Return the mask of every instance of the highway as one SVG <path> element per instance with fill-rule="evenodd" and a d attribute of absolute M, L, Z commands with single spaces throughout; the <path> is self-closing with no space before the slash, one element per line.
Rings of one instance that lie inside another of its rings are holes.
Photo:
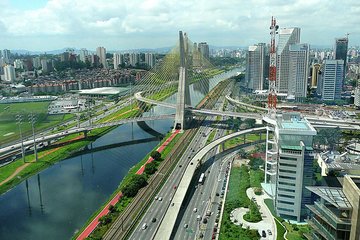
<path fill-rule="evenodd" d="M 159 225 L 161 219 L 164 215 L 166 211 L 170 206 L 172 198 L 184 172 L 186 167 L 191 159 L 195 154 L 197 150 L 205 145 L 206 141 L 205 137 L 203 137 L 202 133 L 208 127 L 200 126 L 198 132 L 195 136 L 179 161 L 179 162 L 170 175 L 165 183 L 163 188 L 158 192 L 156 199 L 152 202 L 147 211 L 142 218 L 132 234 L 129 239 L 135 239 L 133 240 L 144 239 L 152 239 L 153 236 Z M 146 228 L 143 229 L 144 224 L 146 224 Z"/>
<path fill-rule="evenodd" d="M 222 180 L 225 178 L 224 173 L 221 169 L 225 170 L 223 162 L 217 160 L 215 155 L 218 153 L 218 147 L 208 152 L 204 159 L 208 159 L 205 163 L 201 165 L 195 174 L 191 183 L 181 210 L 176 221 L 171 239 L 193 239 L 200 236 L 211 236 L 204 239 L 211 239 L 213 228 L 215 224 L 215 216 L 218 210 L 218 207 L 221 199 L 220 196 L 222 184 Z M 213 128 L 213 131 L 217 131 L 214 139 L 221 137 L 224 133 L 224 129 L 220 128 L 219 130 Z M 199 178 L 202 173 L 204 173 L 205 177 L 203 184 L 199 183 Z M 211 223 L 203 224 L 203 218 L 211 219 Z M 213 217 L 206 216 L 208 210 Z M 212 226 L 209 228 L 206 226 Z"/>

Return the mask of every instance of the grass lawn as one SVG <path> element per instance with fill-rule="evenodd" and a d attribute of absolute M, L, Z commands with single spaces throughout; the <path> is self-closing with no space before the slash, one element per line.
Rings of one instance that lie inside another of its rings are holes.
<path fill-rule="evenodd" d="M 48 104 L 49 106 L 50 102 L 29 102 L 27 103 L 20 103 L 0 104 L 0 142 L 4 143 L 19 139 L 19 128 L 16 122 L 16 115 L 21 113 L 22 117 L 22 121 L 21 128 L 23 135 L 28 135 L 32 134 L 31 124 L 29 123 L 28 116 L 32 112 L 36 117 L 35 130 L 36 132 L 50 127 L 73 118 L 74 114 L 50 115 L 47 114 Z"/>
<path fill-rule="evenodd" d="M 246 190 L 249 186 L 249 175 L 248 170 L 246 166 L 239 167 L 232 167 L 230 174 L 229 184 L 228 191 L 226 197 L 225 205 L 223 214 L 221 224 L 219 239 L 221 240 L 242 239 L 246 240 L 259 239 L 260 236 L 256 230 L 245 229 L 232 223 L 230 220 L 230 214 L 233 209 L 240 207 L 247 207 L 250 201 L 246 194 Z"/>
<path fill-rule="evenodd" d="M 283 239 L 282 235 L 286 232 L 285 231 L 284 227 L 278 222 L 284 221 L 281 223 L 287 228 L 285 229 L 289 232 L 285 236 L 290 240 L 301 240 L 306 239 L 303 235 L 303 233 L 309 233 L 310 229 L 308 225 L 306 224 L 303 225 L 291 224 L 287 222 L 282 220 L 280 217 L 276 217 L 272 199 L 266 199 L 265 202 L 271 212 L 273 216 L 275 216 L 277 228 L 278 235 L 277 240 Z"/>
<path fill-rule="evenodd" d="M 250 170 L 250 186 L 252 187 L 256 187 L 261 188 L 261 182 L 264 182 L 264 171 L 263 171 L 259 169 L 255 170 Z"/>

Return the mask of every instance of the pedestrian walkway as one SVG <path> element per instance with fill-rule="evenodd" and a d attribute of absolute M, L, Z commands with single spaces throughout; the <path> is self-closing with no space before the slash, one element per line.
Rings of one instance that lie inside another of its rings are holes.
<path fill-rule="evenodd" d="M 262 216 L 262 220 L 256 223 L 248 222 L 242 218 L 248 212 L 249 208 L 238 208 L 233 210 L 230 215 L 230 219 L 234 224 L 238 225 L 242 224 L 242 227 L 245 228 L 249 227 L 251 229 L 257 230 L 261 236 L 263 229 L 266 233 L 266 237 L 261 237 L 261 240 L 275 240 L 277 235 L 276 228 L 276 224 L 274 219 L 270 211 L 267 207 L 264 200 L 270 197 L 265 193 L 261 195 L 255 195 L 252 188 L 248 188 L 246 192 L 249 199 L 254 198 L 256 203 L 260 206 L 260 212 Z M 271 235 L 267 234 L 269 229 L 271 231 Z"/>
<path fill-rule="evenodd" d="M 177 131 L 174 131 L 166 141 L 164 141 L 164 142 L 157 150 L 160 154 L 173 139 L 179 132 L 179 130 L 175 130 Z M 143 174 L 143 173 L 145 169 L 145 165 L 153 161 L 154 159 L 151 157 L 149 157 L 145 164 L 141 166 L 139 170 L 135 173 L 139 175 Z"/>
<path fill-rule="evenodd" d="M 84 239 L 90 235 L 94 230 L 99 223 L 99 219 L 107 214 L 108 214 L 110 205 L 114 205 L 121 199 L 122 195 L 122 193 L 120 192 L 115 195 L 115 196 L 103 209 L 92 221 L 77 238 L 77 240 Z"/>

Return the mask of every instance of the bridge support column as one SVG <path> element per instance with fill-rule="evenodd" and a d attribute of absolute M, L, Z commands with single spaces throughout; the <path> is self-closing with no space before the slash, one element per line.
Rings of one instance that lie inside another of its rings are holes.
<path fill-rule="evenodd" d="M 87 138 L 88 134 L 88 131 L 86 129 L 84 132 L 84 138 Z"/>
<path fill-rule="evenodd" d="M 175 116 L 174 130 L 178 130 L 182 131 L 184 130 L 185 116 L 185 103 L 186 81 L 186 71 L 185 56 L 184 37 L 182 31 L 179 31 L 180 49 L 180 62 L 179 77 L 179 81 L 177 97 L 176 113 Z"/>

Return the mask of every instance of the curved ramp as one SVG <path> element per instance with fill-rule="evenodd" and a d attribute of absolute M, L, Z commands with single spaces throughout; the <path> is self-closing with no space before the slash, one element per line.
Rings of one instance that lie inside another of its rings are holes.
<path fill-rule="evenodd" d="M 183 201 L 184 199 L 195 171 L 199 164 L 202 158 L 213 148 L 227 140 L 245 134 L 264 131 L 268 128 L 266 127 L 260 127 L 258 128 L 248 129 L 231 134 L 215 140 L 207 145 L 195 154 L 191 161 L 187 167 L 181 180 L 174 195 L 172 202 L 174 205 L 169 207 L 158 229 L 154 238 L 156 240 L 165 240 L 170 239 L 171 234 L 173 229 Z"/>

